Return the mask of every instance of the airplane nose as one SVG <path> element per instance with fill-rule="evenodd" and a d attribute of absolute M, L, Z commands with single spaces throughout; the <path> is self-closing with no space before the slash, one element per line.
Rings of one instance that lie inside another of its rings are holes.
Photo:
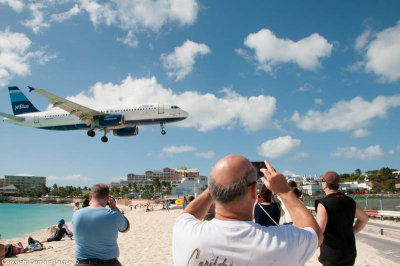
<path fill-rule="evenodd" d="M 182 111 L 182 115 L 185 119 L 186 118 L 189 116 L 188 112 L 184 111 Z"/>

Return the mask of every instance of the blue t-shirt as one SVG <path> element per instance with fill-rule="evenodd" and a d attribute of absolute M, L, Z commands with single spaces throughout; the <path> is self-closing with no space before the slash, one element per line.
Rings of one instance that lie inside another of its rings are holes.
<path fill-rule="evenodd" d="M 78 259 L 95 259 L 108 260 L 119 256 L 119 251 L 117 243 L 118 231 L 122 231 L 126 230 L 128 226 L 128 222 L 120 212 L 104 208 L 84 208 L 77 211 L 73 214 L 72 221 L 75 239 L 75 257 Z"/>

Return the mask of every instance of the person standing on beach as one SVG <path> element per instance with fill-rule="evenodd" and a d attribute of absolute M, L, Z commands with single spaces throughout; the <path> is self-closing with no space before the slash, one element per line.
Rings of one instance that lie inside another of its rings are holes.
<path fill-rule="evenodd" d="M 354 265 L 357 253 L 356 251 L 355 234 L 361 231 L 365 226 L 369 219 L 367 215 L 355 201 L 350 197 L 338 192 L 340 177 L 335 171 L 327 171 L 322 177 L 323 182 L 322 187 L 326 195 L 323 199 L 315 201 L 315 205 L 317 214 L 316 219 L 324 235 L 324 240 L 320 248 L 320 252 L 319 261 L 324 265 Z M 356 217 L 356 223 L 353 222 Z"/>
<path fill-rule="evenodd" d="M 116 206 L 116 202 L 114 198 L 110 197 L 109 192 L 109 187 L 104 184 L 97 184 L 93 186 L 89 195 L 90 201 L 90 207 L 83 208 L 73 214 L 72 223 L 75 234 L 75 256 L 77 260 L 76 265 L 82 266 L 88 264 L 95 265 L 100 264 L 104 265 L 117 266 L 121 265 L 118 260 L 119 250 L 117 242 L 118 232 L 126 233 L 130 230 L 129 222 Z M 108 204 L 110 209 L 105 208 Z"/>
<path fill-rule="evenodd" d="M 277 171 L 265 160 L 266 169 L 260 169 L 264 174 L 262 181 L 271 191 L 279 195 L 287 207 L 292 216 L 294 226 L 281 226 L 265 227 L 253 222 L 253 210 L 257 197 L 257 174 L 256 170 L 249 160 L 239 155 L 230 155 L 218 161 L 212 170 L 209 179 L 209 186 L 202 194 L 189 204 L 176 221 L 173 232 L 173 255 L 174 265 L 244 265 L 255 266 L 268 264 L 281 265 L 303 265 L 312 255 L 323 240 L 323 235 L 316 221 L 311 214 L 290 189 L 283 175 Z M 214 200 L 216 207 L 215 218 L 210 221 L 202 221 Z"/>

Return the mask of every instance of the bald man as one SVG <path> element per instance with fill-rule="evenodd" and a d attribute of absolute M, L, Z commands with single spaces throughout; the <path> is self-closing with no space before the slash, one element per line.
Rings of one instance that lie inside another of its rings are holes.
<path fill-rule="evenodd" d="M 267 265 L 303 265 L 321 244 L 323 240 L 323 235 L 315 219 L 290 189 L 283 175 L 278 172 L 265 160 L 266 169 L 262 169 L 263 174 L 262 181 L 270 190 L 279 195 L 286 206 L 292 217 L 294 226 L 287 225 L 272 227 L 266 227 L 253 223 L 253 211 L 257 196 L 257 177 L 256 170 L 248 159 L 239 155 L 229 155 L 216 163 L 211 172 L 209 180 L 209 188 L 206 190 L 187 207 L 175 223 L 173 235 L 173 253 L 174 265 Z M 216 206 L 216 214 L 214 219 L 210 221 L 202 221 L 213 201 Z"/>

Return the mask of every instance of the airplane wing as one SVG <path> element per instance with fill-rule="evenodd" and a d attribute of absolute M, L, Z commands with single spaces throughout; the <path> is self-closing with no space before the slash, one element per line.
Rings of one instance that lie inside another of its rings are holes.
<path fill-rule="evenodd" d="M 20 117 L 5 113 L 1 112 L 0 111 L 0 116 L 6 117 L 6 118 L 18 121 L 24 121 L 25 119 L 24 117 Z"/>
<path fill-rule="evenodd" d="M 79 118 L 89 126 L 92 122 L 94 117 L 97 116 L 101 116 L 105 115 L 101 112 L 92 109 L 81 105 L 60 97 L 41 89 L 35 89 L 31 87 L 28 86 L 30 92 L 33 91 L 49 99 L 49 103 L 53 104 L 53 107 L 57 107 L 62 109 Z"/>

